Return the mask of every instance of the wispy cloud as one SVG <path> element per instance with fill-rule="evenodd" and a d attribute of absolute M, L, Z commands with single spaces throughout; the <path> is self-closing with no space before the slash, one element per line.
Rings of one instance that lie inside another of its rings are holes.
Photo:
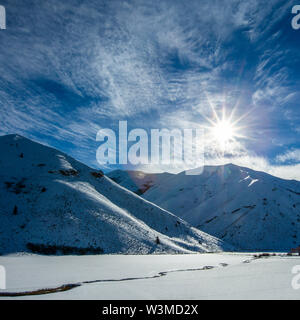
<path fill-rule="evenodd" d="M 235 109 L 235 118 L 248 114 L 244 122 L 246 135 L 251 139 L 238 141 L 230 151 L 231 156 L 243 157 L 264 152 L 263 157 L 270 160 L 278 146 L 272 142 L 281 138 L 286 149 L 299 141 L 298 87 L 300 78 L 294 73 L 295 63 L 299 65 L 298 45 L 292 42 L 291 30 L 286 30 L 292 1 L 249 1 L 193 0 L 186 2 L 174 0 L 150 1 L 104 1 L 54 0 L 43 2 L 36 0 L 2 0 L 7 9 L 7 30 L 0 34 L 1 49 L 0 56 L 0 134 L 17 132 L 63 149 L 83 161 L 95 165 L 96 133 L 101 127 L 116 128 L 119 120 L 128 120 L 131 127 L 150 128 L 204 126 L 206 122 L 205 118 L 211 116 L 211 102 L 219 113 L 225 105 L 229 111 Z M 208 153 L 212 160 L 216 148 L 211 146 Z"/>
<path fill-rule="evenodd" d="M 279 163 L 294 162 L 300 163 L 300 149 L 291 149 L 293 150 L 288 150 L 286 153 L 278 155 L 275 160 Z"/>

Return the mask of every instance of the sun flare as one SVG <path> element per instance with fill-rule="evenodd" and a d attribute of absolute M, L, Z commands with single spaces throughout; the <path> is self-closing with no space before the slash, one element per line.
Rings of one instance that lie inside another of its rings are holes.
<path fill-rule="evenodd" d="M 212 127 L 212 133 L 215 139 L 222 144 L 223 144 L 232 140 L 235 138 L 235 132 L 236 130 L 234 126 L 230 121 L 226 120 L 221 120 Z"/>
<path fill-rule="evenodd" d="M 224 104 L 221 109 L 216 107 L 207 93 L 206 97 L 212 112 L 211 117 L 203 116 L 207 121 L 209 123 L 203 127 L 207 130 L 208 135 L 207 137 L 210 141 L 210 145 L 215 147 L 217 151 L 226 152 L 230 152 L 236 148 L 240 148 L 242 140 L 248 140 L 250 139 L 248 130 L 249 124 L 247 126 L 247 117 L 253 110 L 252 108 L 245 113 L 237 116 L 238 103 L 228 110 Z"/>

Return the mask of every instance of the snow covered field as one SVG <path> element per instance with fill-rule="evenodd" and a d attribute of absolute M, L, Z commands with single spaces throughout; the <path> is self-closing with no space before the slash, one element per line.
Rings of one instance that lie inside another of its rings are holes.
<path fill-rule="evenodd" d="M 79 284 L 79 286 L 68 291 L 32 296 L 23 296 L 15 298 L 0 297 L 0 299 L 300 299 L 300 290 L 294 290 L 291 285 L 293 277 L 292 268 L 296 265 L 300 265 L 300 257 L 272 257 L 253 259 L 253 254 L 229 253 L 221 254 L 164 255 L 133 256 L 129 255 L 68 256 L 52 257 L 33 255 L 0 257 L 0 265 L 5 266 L 7 275 L 7 290 L 0 290 L 0 294 L 6 292 L 21 292 L 58 287 L 64 284 Z"/>

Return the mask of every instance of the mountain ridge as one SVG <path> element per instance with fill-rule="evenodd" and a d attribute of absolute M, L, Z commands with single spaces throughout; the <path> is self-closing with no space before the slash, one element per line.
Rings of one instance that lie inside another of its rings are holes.
<path fill-rule="evenodd" d="M 0 158 L 0 253 L 5 254 L 17 252 L 30 252 L 50 254 L 117 253 L 145 254 L 152 253 L 182 253 L 216 251 L 233 248 L 221 241 L 192 227 L 181 219 L 145 199 L 141 198 L 130 191 L 120 186 L 107 177 L 100 171 L 90 168 L 62 152 L 47 146 L 32 141 L 19 135 L 0 136 L 0 146 L 3 151 Z"/>
<path fill-rule="evenodd" d="M 185 171 L 171 176 L 167 179 L 162 179 L 159 184 L 154 184 L 141 196 L 182 218 L 201 230 L 220 238 L 242 250 L 264 250 L 287 251 L 300 244 L 300 182 L 296 180 L 287 180 L 275 177 L 267 173 L 231 164 L 217 166 L 205 166 L 201 175 L 186 175 Z"/>

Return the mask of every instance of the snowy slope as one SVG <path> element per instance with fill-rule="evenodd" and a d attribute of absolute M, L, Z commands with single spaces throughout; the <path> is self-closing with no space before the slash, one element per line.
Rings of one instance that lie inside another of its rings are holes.
<path fill-rule="evenodd" d="M 133 192 L 140 195 L 144 194 L 148 190 L 154 186 L 159 185 L 168 178 L 173 176 L 173 174 L 169 173 L 153 174 L 149 173 L 145 173 L 141 171 L 135 171 L 115 170 L 108 173 L 107 176 L 120 185 Z"/>
<path fill-rule="evenodd" d="M 108 178 L 57 150 L 39 144 L 17 135 L 0 136 L 1 155 L 0 160 L 0 253 L 4 254 L 22 251 L 29 251 L 52 254 L 61 253 L 138 253 L 208 251 L 214 250 L 229 249 L 221 241 L 191 227 L 180 219 L 123 188 Z"/>
<path fill-rule="evenodd" d="M 300 182 L 283 180 L 261 172 L 229 164 L 224 166 L 206 166 L 202 175 L 187 175 L 183 172 L 164 181 L 158 186 L 154 186 L 144 194 L 145 198 L 170 211 L 202 230 L 222 239 L 244 250 L 288 250 L 300 244 Z"/>

